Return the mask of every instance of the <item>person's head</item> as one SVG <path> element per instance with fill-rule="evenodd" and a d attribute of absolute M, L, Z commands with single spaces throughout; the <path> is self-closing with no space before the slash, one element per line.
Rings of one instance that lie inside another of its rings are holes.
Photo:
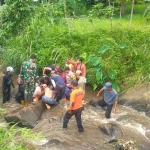
<path fill-rule="evenodd" d="M 55 76 L 56 73 L 53 69 L 51 72 L 51 77 Z"/>
<path fill-rule="evenodd" d="M 36 56 L 37 55 L 33 54 L 30 56 L 30 58 L 34 64 L 35 60 L 36 62 Z"/>
<path fill-rule="evenodd" d="M 77 64 L 82 64 L 82 58 L 80 56 L 77 61 Z"/>
<path fill-rule="evenodd" d="M 14 69 L 10 66 L 6 68 L 7 73 L 9 74 L 13 74 L 14 70 Z"/>
<path fill-rule="evenodd" d="M 71 59 L 66 59 L 66 64 L 69 65 L 70 64 L 68 60 L 69 60 Z"/>
<path fill-rule="evenodd" d="M 104 87 L 106 89 L 109 91 L 112 91 L 112 83 L 108 82 L 107 82 Z"/>
<path fill-rule="evenodd" d="M 63 71 L 60 67 L 57 72 L 58 75 L 60 75 L 64 72 Z"/>
<path fill-rule="evenodd" d="M 72 80 L 71 84 L 70 84 L 73 90 L 74 89 L 78 87 L 78 81 L 76 80 Z"/>
<path fill-rule="evenodd" d="M 55 70 L 57 73 L 58 69 L 60 69 L 60 66 L 55 66 Z"/>
<path fill-rule="evenodd" d="M 75 74 L 77 79 L 81 78 L 79 77 L 82 76 L 82 72 L 79 70 L 77 70 Z"/>
<path fill-rule="evenodd" d="M 51 84 L 50 81 L 49 77 L 44 77 L 44 84 L 46 84 L 48 86 Z"/>
<path fill-rule="evenodd" d="M 70 70 L 69 66 L 66 66 L 64 69 L 65 73 L 68 74 Z"/>
<path fill-rule="evenodd" d="M 44 84 L 44 77 L 41 77 L 39 80 L 40 85 L 43 84 Z"/>

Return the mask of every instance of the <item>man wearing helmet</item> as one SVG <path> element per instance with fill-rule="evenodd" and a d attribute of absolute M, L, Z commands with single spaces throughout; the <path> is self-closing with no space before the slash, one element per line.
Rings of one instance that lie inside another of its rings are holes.
<path fill-rule="evenodd" d="M 14 71 L 15 70 L 11 67 L 7 67 L 6 72 L 3 78 L 2 86 L 3 94 L 3 103 L 5 103 L 9 101 L 10 100 L 11 86 L 11 84 L 14 88 L 14 85 L 12 79 L 12 75 Z"/>
<path fill-rule="evenodd" d="M 35 63 L 36 59 L 36 55 L 34 54 L 33 53 L 30 57 L 30 60 L 26 61 L 24 61 L 22 65 L 20 70 L 20 74 L 23 79 L 25 85 L 25 89 L 24 93 L 25 97 L 25 102 L 27 105 L 29 101 L 30 103 L 32 100 L 32 96 L 35 89 L 35 83 L 37 82 L 38 76 L 37 67 Z"/>

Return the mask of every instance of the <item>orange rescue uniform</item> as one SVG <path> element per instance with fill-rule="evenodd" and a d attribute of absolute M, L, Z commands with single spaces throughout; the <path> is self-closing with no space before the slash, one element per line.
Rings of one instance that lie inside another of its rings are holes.
<path fill-rule="evenodd" d="M 69 110 L 75 110 L 79 108 L 83 107 L 82 101 L 84 97 L 85 94 L 84 91 L 80 88 L 73 90 L 70 96 L 70 105 Z"/>

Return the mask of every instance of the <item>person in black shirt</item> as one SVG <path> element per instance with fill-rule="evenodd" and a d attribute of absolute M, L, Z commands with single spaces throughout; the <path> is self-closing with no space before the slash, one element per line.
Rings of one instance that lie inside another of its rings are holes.
<path fill-rule="evenodd" d="M 15 89 L 12 79 L 12 75 L 14 71 L 15 70 L 11 67 L 7 67 L 7 71 L 4 76 L 3 79 L 2 85 L 3 97 L 3 103 L 5 103 L 9 101 L 10 100 L 11 88 L 11 84 Z"/>

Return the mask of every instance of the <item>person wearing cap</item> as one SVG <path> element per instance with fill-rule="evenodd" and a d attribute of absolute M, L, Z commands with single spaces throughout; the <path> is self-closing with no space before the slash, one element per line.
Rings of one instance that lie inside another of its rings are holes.
<path fill-rule="evenodd" d="M 80 56 L 76 62 L 74 62 L 68 59 L 66 61 L 67 64 L 72 64 L 74 66 L 75 70 L 81 70 L 83 76 L 86 77 L 86 66 L 82 63 L 82 59 Z"/>
<path fill-rule="evenodd" d="M 36 57 L 36 56 L 37 55 L 33 54 L 30 56 L 30 60 L 25 61 L 23 62 L 20 70 L 20 74 L 23 80 L 25 87 L 24 95 L 25 97 L 25 102 L 27 106 L 28 102 L 31 102 L 32 101 L 32 97 L 33 93 L 35 90 L 35 84 L 37 81 L 39 77 L 38 75 L 36 63 L 35 65 Z"/>
<path fill-rule="evenodd" d="M 52 66 L 48 66 L 43 69 L 43 75 L 45 76 L 46 74 L 46 76 L 50 74 L 51 71 L 53 71 L 57 72 L 58 70 L 59 68 L 60 70 L 60 66 L 54 66 L 50 65 Z"/>
<path fill-rule="evenodd" d="M 66 85 L 63 79 L 60 75 L 57 75 L 55 71 L 51 71 L 51 80 L 52 78 L 55 82 L 56 83 L 65 87 L 66 87 Z"/>
<path fill-rule="evenodd" d="M 82 77 L 82 73 L 81 70 L 77 70 L 75 74 L 78 81 L 78 85 L 80 89 L 81 88 L 85 93 L 85 89 L 86 79 L 83 75 Z"/>
<path fill-rule="evenodd" d="M 97 98 L 100 94 L 100 93 L 104 92 L 104 96 L 103 99 L 98 102 L 98 105 L 103 106 L 101 107 L 107 106 L 107 109 L 105 114 L 106 118 L 110 118 L 110 115 L 112 110 L 113 104 L 114 106 L 114 113 L 116 113 L 116 109 L 118 101 L 118 95 L 115 89 L 112 88 L 112 84 L 109 82 L 107 82 L 103 88 L 97 93 Z"/>
<path fill-rule="evenodd" d="M 73 90 L 70 96 L 70 105 L 68 110 L 65 114 L 63 121 L 63 128 L 67 128 L 67 125 L 70 119 L 74 114 L 77 122 L 78 130 L 79 132 L 83 132 L 84 128 L 83 130 L 81 115 L 81 114 L 83 110 L 83 106 L 82 101 L 84 97 L 84 95 L 85 95 L 83 90 L 80 88 L 78 88 L 78 82 L 77 80 L 73 80 L 71 83 L 71 86 Z"/>
<path fill-rule="evenodd" d="M 6 72 L 3 78 L 2 84 L 3 98 L 3 103 L 5 103 L 9 101 L 10 100 L 11 90 L 11 85 L 15 88 L 14 84 L 13 83 L 12 77 L 14 70 L 12 67 L 7 67 Z"/>

